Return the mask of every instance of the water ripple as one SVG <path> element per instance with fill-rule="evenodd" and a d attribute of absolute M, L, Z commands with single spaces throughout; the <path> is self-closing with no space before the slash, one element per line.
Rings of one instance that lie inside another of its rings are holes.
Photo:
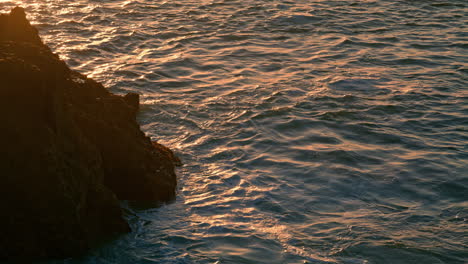
<path fill-rule="evenodd" d="M 73 68 L 103 83 L 115 93 L 138 92 L 142 99 L 142 110 L 138 118 L 146 134 L 176 150 L 186 165 L 179 171 L 179 193 L 176 201 L 161 208 L 140 208 L 130 204 L 123 204 L 134 232 L 82 258 L 47 263 L 463 263 L 468 259 L 466 248 L 468 174 L 467 123 L 467 2 L 462 0 L 418 1 L 389 0 L 299 1 L 172 1 L 122 0 L 110 1 L 2 0 L 0 10 L 6 11 L 18 4 L 24 6 L 46 43 Z"/>

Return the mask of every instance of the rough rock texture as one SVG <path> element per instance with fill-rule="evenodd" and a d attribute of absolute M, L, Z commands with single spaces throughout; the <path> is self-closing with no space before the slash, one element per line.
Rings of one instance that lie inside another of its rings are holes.
<path fill-rule="evenodd" d="M 112 94 L 100 84 L 70 69 L 42 43 L 35 28 L 30 25 L 22 8 L 16 8 L 8 15 L 0 15 L 0 234 L 0 259 L 66 257 L 82 253 L 98 243 L 117 234 L 130 231 L 128 225 L 123 218 L 118 199 L 144 201 L 168 201 L 174 198 L 176 182 L 174 167 L 180 162 L 168 148 L 150 141 L 140 130 L 135 117 L 139 107 L 137 94 L 122 96 Z"/>

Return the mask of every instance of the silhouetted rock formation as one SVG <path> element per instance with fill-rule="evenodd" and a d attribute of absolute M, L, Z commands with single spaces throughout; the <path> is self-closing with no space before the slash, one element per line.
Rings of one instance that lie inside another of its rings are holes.
<path fill-rule="evenodd" d="M 99 242 L 116 234 L 130 231 L 128 225 L 123 218 L 118 199 L 145 201 L 167 201 L 174 198 L 176 182 L 174 167 L 179 161 L 168 148 L 153 142 L 141 132 L 135 116 L 139 106 L 137 94 L 122 96 L 112 94 L 100 84 L 70 69 L 42 43 L 35 28 L 27 21 L 23 8 L 14 8 L 9 15 L 0 15 L 0 179 L 0 259 L 20 257 L 31 258 L 66 257 L 82 253 Z"/>

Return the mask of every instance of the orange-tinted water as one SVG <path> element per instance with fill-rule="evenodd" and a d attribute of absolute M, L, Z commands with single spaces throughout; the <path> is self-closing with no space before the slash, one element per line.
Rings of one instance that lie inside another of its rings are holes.
<path fill-rule="evenodd" d="M 182 1 L 118 0 L 108 1 L 0 0 L 0 11 L 6 11 L 19 3 L 26 8 L 30 18 L 39 29 L 44 40 L 73 68 L 98 80 L 117 93 L 134 92 L 141 94 L 143 106 L 139 119 L 144 131 L 155 139 L 175 149 L 186 165 L 179 171 L 179 193 L 176 201 L 161 208 L 137 210 L 125 204 L 134 232 L 80 259 L 52 263 L 462 263 L 468 262 L 468 172 L 467 18 L 468 4 L 462 0 L 438 1 L 356 0 L 338 1 L 302 0 L 242 1 L 238 0 Z"/>

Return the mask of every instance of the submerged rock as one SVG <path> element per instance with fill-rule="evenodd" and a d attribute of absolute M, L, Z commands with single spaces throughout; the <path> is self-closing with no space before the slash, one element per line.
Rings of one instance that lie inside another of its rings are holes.
<path fill-rule="evenodd" d="M 136 113 L 139 107 L 137 94 L 122 96 L 112 94 L 100 84 L 72 70 L 43 44 L 35 28 L 30 25 L 22 8 L 14 8 L 9 15 L 0 15 L 0 211 L 0 259 L 24 258 L 29 259 L 66 257 L 80 254 L 106 239 L 130 230 L 122 215 L 118 200 L 154 201 L 163 202 L 173 199 L 175 195 L 176 179 L 174 168 L 180 162 L 168 148 L 153 142 L 141 131 L 136 121 Z"/>

